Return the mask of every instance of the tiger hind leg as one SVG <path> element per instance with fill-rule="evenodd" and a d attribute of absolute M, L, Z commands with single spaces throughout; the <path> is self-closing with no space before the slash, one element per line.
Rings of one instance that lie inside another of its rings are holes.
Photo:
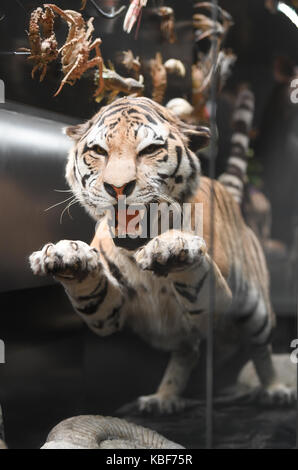
<path fill-rule="evenodd" d="M 268 345 L 257 346 L 253 349 L 252 354 L 253 363 L 262 386 L 259 396 L 260 403 L 264 405 L 272 405 L 276 404 L 285 405 L 289 405 L 295 402 L 297 398 L 297 390 L 282 383 L 278 377 L 274 364 L 272 354 L 271 346 L 267 344 Z"/>
<path fill-rule="evenodd" d="M 244 336 L 249 345 L 250 355 L 260 382 L 261 386 L 259 397 L 261 403 L 266 405 L 277 404 L 290 404 L 294 402 L 297 394 L 296 390 L 294 390 L 281 382 L 279 378 L 273 361 L 272 352 L 270 341 L 274 320 L 274 315 L 270 303 L 260 291 L 259 289 L 251 289 L 247 296 L 248 300 L 244 312 L 237 316 L 236 322 L 241 330 L 241 336 Z"/>
<path fill-rule="evenodd" d="M 185 399 L 180 395 L 185 389 L 191 373 L 198 361 L 199 357 L 199 342 L 198 344 L 173 352 L 165 373 L 156 393 L 150 395 L 138 397 L 138 407 L 141 412 L 144 412 L 156 414 L 170 414 L 181 411 L 188 407 L 191 403 L 191 400 Z"/>

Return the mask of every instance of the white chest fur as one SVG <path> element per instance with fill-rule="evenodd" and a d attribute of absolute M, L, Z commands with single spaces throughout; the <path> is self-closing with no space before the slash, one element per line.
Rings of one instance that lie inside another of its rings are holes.
<path fill-rule="evenodd" d="M 127 322 L 130 327 L 147 342 L 157 348 L 169 351 L 175 350 L 184 343 L 193 341 L 194 333 L 193 328 L 186 313 L 183 309 L 178 300 L 171 281 L 167 278 L 161 277 L 157 277 L 150 272 L 144 272 L 138 269 L 133 269 L 133 275 L 130 271 L 130 280 L 137 292 L 137 296 L 131 303 L 127 305 Z"/>

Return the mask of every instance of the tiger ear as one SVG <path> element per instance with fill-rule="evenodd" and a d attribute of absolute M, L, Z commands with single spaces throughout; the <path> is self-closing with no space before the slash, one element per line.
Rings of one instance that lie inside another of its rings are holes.
<path fill-rule="evenodd" d="M 66 135 L 75 141 L 79 141 L 85 134 L 87 132 L 91 125 L 91 123 L 92 122 L 88 121 L 87 122 L 80 124 L 72 126 L 67 127 L 63 130 Z"/>
<path fill-rule="evenodd" d="M 180 129 L 185 136 L 187 137 L 188 141 L 188 146 L 192 152 L 196 152 L 201 149 L 208 146 L 210 141 L 211 135 L 211 130 L 207 127 L 201 126 L 189 125 L 185 123 L 180 124 Z"/>

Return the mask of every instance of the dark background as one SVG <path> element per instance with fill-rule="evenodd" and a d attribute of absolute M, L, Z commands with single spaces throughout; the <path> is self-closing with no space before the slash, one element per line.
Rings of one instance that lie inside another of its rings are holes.
<path fill-rule="evenodd" d="M 232 47 L 238 57 L 234 72 L 229 83 L 229 88 L 243 80 L 250 82 L 256 95 L 256 121 L 260 120 L 263 108 L 273 86 L 272 63 L 275 56 L 285 54 L 297 62 L 297 29 L 283 14 L 273 15 L 265 9 L 262 0 L 222 0 L 218 3 L 234 17 L 235 24 L 230 31 L 226 44 L 227 47 Z M 94 15 L 95 34 L 103 39 L 102 52 L 105 60 L 110 59 L 114 62 L 117 51 L 131 49 L 145 60 L 154 57 L 156 50 L 161 50 L 165 59 L 173 56 L 184 60 L 188 68 L 191 64 L 192 55 L 188 47 L 192 39 L 191 22 L 193 0 L 176 1 L 172 0 L 168 2 L 174 6 L 177 23 L 178 42 L 172 45 L 160 43 L 158 25 L 149 8 L 144 9 L 142 23 L 137 41 L 133 34 L 127 35 L 122 30 L 123 14 L 113 20 L 102 18 L 89 0 L 83 14 L 86 19 Z M 52 94 L 56 91 L 59 77 L 59 67 L 52 64 L 44 82 L 40 84 L 37 79 L 33 82 L 30 77 L 31 68 L 24 56 L 2 56 L 0 63 L 0 76 L 5 81 L 7 99 L 81 118 L 89 118 L 99 106 L 92 101 L 92 81 L 82 80 L 75 85 L 76 97 L 75 103 L 73 97 L 74 90 L 66 85 L 58 98 L 52 99 Z M 23 0 L 2 0 L 0 11 L 6 15 L 0 23 L 1 51 L 15 51 L 20 47 L 29 47 L 25 30 L 27 30 L 31 11 L 43 3 L 39 1 Z M 80 0 L 62 0 L 57 3 L 63 9 L 70 8 L 78 10 L 81 4 Z M 183 82 L 180 89 L 175 89 L 172 95 L 191 94 L 190 80 L 188 75 L 188 83 Z M 66 33 L 65 23 L 59 20 L 56 27 L 58 39 L 62 40 Z M 100 0 L 99 5 L 107 10 L 114 1 L 108 0 Z M 123 5 L 124 1 L 114 0 L 115 5 Z M 154 0 L 150 3 L 154 6 Z"/>
<path fill-rule="evenodd" d="M 72 310 L 61 287 L 56 284 L 27 289 L 27 284 L 22 287 L 19 282 L 16 288 L 0 294 L 0 337 L 6 342 L 6 365 L 0 365 L 0 402 L 3 407 L 7 443 L 12 448 L 37 448 L 43 443 L 50 428 L 64 418 L 82 413 L 111 414 L 118 407 L 142 394 L 151 393 L 157 385 L 166 363 L 167 356 L 151 349 L 127 332 L 110 338 L 100 339 L 86 330 Z M 240 80 L 250 82 L 256 95 L 256 128 L 260 125 L 266 103 L 274 86 L 272 64 L 275 56 L 285 54 L 297 62 L 297 28 L 281 14 L 272 15 L 265 9 L 262 0 L 222 0 L 219 4 L 231 13 L 236 22 L 227 39 L 227 46 L 232 47 L 238 57 L 233 73 L 219 102 L 218 113 L 218 124 L 220 135 L 220 150 L 217 165 L 218 173 L 223 167 L 228 151 L 230 135 L 229 117 L 231 109 L 230 98 Z M 69 122 L 89 118 L 99 107 L 92 99 L 93 87 L 91 76 L 82 79 L 73 87 L 66 85 L 58 98 L 52 98 L 61 77 L 59 66 L 51 65 L 44 81 L 31 80 L 31 67 L 25 57 L 0 54 L 0 78 L 5 81 L 7 102 L 14 110 L 14 103 L 33 106 L 34 110 L 22 107 L 22 112 L 45 116 L 49 119 Z M 184 96 L 189 98 L 191 94 L 190 69 L 193 57 L 193 49 L 191 25 L 192 0 L 169 0 L 169 5 L 174 5 L 177 23 L 178 43 L 173 45 L 161 44 L 158 27 L 148 8 L 144 12 L 138 39 L 134 39 L 134 33 L 128 36 L 122 32 L 123 15 L 113 20 L 107 20 L 100 16 L 89 1 L 83 16 L 95 16 L 96 35 L 103 39 L 102 49 L 104 60 L 111 59 L 117 65 L 117 51 L 130 48 L 147 61 L 154 56 L 157 50 L 161 50 L 165 59 L 172 57 L 183 59 L 188 71 L 186 79 L 171 82 L 167 97 Z M 24 168 L 28 173 L 28 184 L 35 189 L 30 200 L 23 199 L 36 224 L 25 228 L 26 220 L 13 227 L 19 235 L 21 245 L 23 232 L 31 233 L 40 240 L 20 257 L 19 271 L 28 273 L 26 257 L 55 236 L 74 238 L 78 236 L 86 241 L 92 238 L 92 224 L 82 210 L 77 209 L 74 219 L 59 225 L 60 209 L 54 209 L 50 229 L 41 235 L 41 229 L 48 226 L 43 209 L 59 200 L 53 196 L 53 179 L 57 178 L 57 187 L 65 188 L 62 171 L 65 163 L 61 160 L 50 174 L 46 167 L 40 172 L 38 184 L 30 182 L 34 169 L 24 163 Z M 28 46 L 26 34 L 31 10 L 43 2 L 23 0 L 1 0 L 0 11 L 5 15 L 0 24 L 0 53 L 12 51 Z M 18 204 L 10 201 L 0 186 L 0 199 L 5 202 L 1 207 L 1 251 L 11 249 L 11 236 L 6 226 L 7 212 L 17 219 L 22 210 L 22 196 Z M 292 311 L 286 306 L 284 313 L 285 321 L 281 321 L 275 345 L 278 352 L 288 352 L 290 341 L 295 335 Z M 80 0 L 57 2 L 61 8 L 79 9 Z M 66 31 L 63 22 L 57 22 L 59 41 L 65 37 Z M 98 1 L 101 7 L 108 9 L 109 0 Z M 146 92 L 150 94 L 150 84 Z"/>

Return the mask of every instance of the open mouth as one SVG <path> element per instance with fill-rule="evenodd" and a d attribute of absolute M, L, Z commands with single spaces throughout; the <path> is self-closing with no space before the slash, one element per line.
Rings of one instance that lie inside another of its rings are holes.
<path fill-rule="evenodd" d="M 130 250 L 134 250 L 146 244 L 151 238 L 150 233 L 153 221 L 151 210 L 151 204 L 144 205 L 124 205 L 120 208 L 119 205 L 115 206 L 114 224 L 114 241 L 117 246 Z"/>
<path fill-rule="evenodd" d="M 125 204 L 125 200 L 118 200 L 118 204 L 113 206 L 107 211 L 108 217 L 108 221 L 110 232 L 116 246 L 122 247 L 129 250 L 135 250 L 146 244 L 155 237 L 161 234 L 161 233 L 174 227 L 173 212 L 165 210 L 157 200 L 152 200 L 150 203 L 129 205 Z M 168 202 L 163 204 L 168 210 Z M 180 211 L 178 216 L 181 217 Z"/>
<path fill-rule="evenodd" d="M 144 245 L 154 237 L 158 230 L 158 220 L 159 216 L 158 211 L 158 201 L 154 199 L 145 204 L 135 203 L 137 204 L 126 204 L 125 198 L 119 198 L 117 204 L 109 207 L 106 212 L 110 233 L 116 245 L 130 250 L 134 250 Z"/>
<path fill-rule="evenodd" d="M 140 224 L 143 218 L 140 209 L 131 209 L 128 205 L 123 208 L 116 208 L 115 213 L 115 234 L 119 236 L 124 235 L 124 236 L 128 235 L 137 236 L 140 230 Z"/>

